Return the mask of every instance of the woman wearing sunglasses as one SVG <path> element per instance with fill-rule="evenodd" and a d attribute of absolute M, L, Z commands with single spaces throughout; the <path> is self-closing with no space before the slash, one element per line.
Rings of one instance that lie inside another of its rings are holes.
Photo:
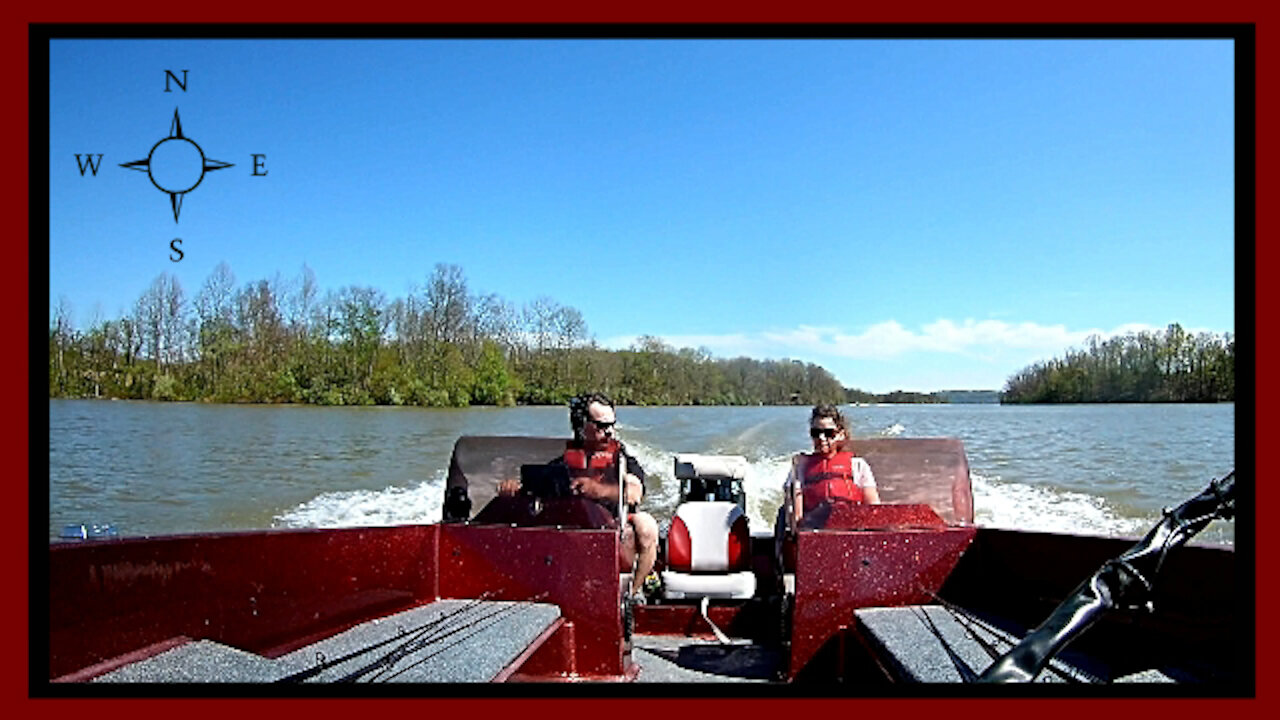
<path fill-rule="evenodd" d="M 788 513 L 789 529 L 793 532 L 799 527 L 805 526 L 805 516 L 825 504 L 838 501 L 857 503 L 879 504 L 880 500 L 871 468 L 863 458 L 856 457 L 846 449 L 848 438 L 846 422 L 839 410 L 831 405 L 819 405 L 812 409 L 809 432 L 813 443 L 813 452 L 794 456 L 791 470 L 784 484 L 784 499 L 790 507 Z"/>

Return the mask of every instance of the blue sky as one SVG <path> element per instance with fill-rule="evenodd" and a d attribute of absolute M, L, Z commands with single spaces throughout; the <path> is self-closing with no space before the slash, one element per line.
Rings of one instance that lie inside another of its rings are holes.
<path fill-rule="evenodd" d="M 718 357 L 796 358 L 828 367 L 845 385 L 871 391 L 997 388 L 1029 363 L 1061 355 L 1093 333 L 1105 336 L 1177 322 L 1194 331 L 1235 332 L 1233 44 L 1217 40 L 53 40 L 50 61 L 50 308 L 65 300 L 79 325 L 124 314 L 160 273 L 173 273 L 192 299 L 218 263 L 227 262 L 240 284 L 277 276 L 288 283 L 309 266 L 322 290 L 374 285 L 390 298 L 405 297 L 441 263 L 460 265 L 473 292 L 494 293 L 518 306 L 543 296 L 580 310 L 596 342 L 625 348 L 639 335 L 655 335 L 678 347 L 705 347 Z M 206 175 L 185 198 L 175 224 L 167 194 L 119 163 L 141 160 L 168 134 L 176 107 L 184 133 L 211 159 L 235 165 Z M 101 171 L 81 176 L 75 154 L 103 153 Z M 185 92 L 165 77 L 187 69 Z M 183 259 L 173 263 L 172 239 L 182 238 Z"/>

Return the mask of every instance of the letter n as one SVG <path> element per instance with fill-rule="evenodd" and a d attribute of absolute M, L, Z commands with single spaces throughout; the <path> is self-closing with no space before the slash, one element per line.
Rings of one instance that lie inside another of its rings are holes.
<path fill-rule="evenodd" d="M 171 80 L 181 88 L 185 93 L 187 82 L 187 75 L 189 71 L 185 69 L 181 71 L 183 75 L 182 80 L 178 80 L 177 76 L 170 70 L 165 70 L 165 88 L 164 92 L 171 92 L 170 81 Z"/>

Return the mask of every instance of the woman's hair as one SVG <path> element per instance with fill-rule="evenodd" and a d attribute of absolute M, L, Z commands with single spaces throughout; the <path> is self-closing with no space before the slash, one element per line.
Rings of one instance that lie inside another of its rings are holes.
<path fill-rule="evenodd" d="M 570 398 L 569 403 L 571 428 L 576 439 L 582 440 L 584 424 L 588 417 L 589 405 L 594 402 L 613 408 L 615 403 L 606 395 L 599 392 L 589 392 Z"/>
<path fill-rule="evenodd" d="M 847 430 L 846 421 L 841 413 L 834 405 L 825 404 L 815 406 L 811 411 L 810 425 L 822 418 L 831 418 L 835 423 L 837 428 L 841 430 Z"/>

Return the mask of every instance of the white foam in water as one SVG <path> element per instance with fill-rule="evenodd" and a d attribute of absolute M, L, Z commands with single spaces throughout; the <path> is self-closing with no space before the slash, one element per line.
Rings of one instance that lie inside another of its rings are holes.
<path fill-rule="evenodd" d="M 1085 494 L 1018 483 L 971 473 L 976 525 L 1058 533 L 1079 533 L 1114 536 L 1143 534 L 1151 523 L 1147 520 L 1121 517 L 1107 508 L 1103 499 Z M 443 486 L 448 472 L 441 468 L 432 479 L 411 487 L 388 487 L 381 490 L 329 491 L 276 516 L 276 527 L 347 527 L 380 526 L 439 522 L 442 515 Z M 782 494 L 781 488 L 790 466 L 790 453 L 760 458 L 749 458 L 745 482 L 748 518 L 753 532 L 771 532 Z M 645 506 L 663 522 L 678 499 L 679 484 L 673 478 L 672 451 L 655 448 L 633 441 L 626 446 L 650 475 Z M 896 435 L 903 430 L 897 423 L 881 432 Z"/>
<path fill-rule="evenodd" d="M 1103 499 L 1079 493 L 1015 483 L 1006 483 L 971 472 L 971 483 L 974 497 L 975 523 L 982 526 L 1059 533 L 1087 534 L 1112 536 L 1141 535 L 1150 523 L 1140 519 L 1120 517 L 1106 507 Z"/>
<path fill-rule="evenodd" d="M 747 481 L 745 485 L 748 498 L 747 510 L 753 531 L 767 531 L 772 532 L 777 509 L 781 503 L 783 495 L 783 484 L 791 468 L 792 454 L 761 459 L 751 463 Z"/>
<path fill-rule="evenodd" d="M 752 532 L 772 532 L 777 507 L 781 499 L 781 488 L 790 466 L 790 454 L 759 459 L 748 458 L 748 467 L 745 475 L 744 486 L 747 498 L 747 515 Z M 626 442 L 626 448 L 644 467 L 649 477 L 645 507 L 652 512 L 656 507 L 673 509 L 678 501 L 679 485 L 674 478 L 673 458 L 679 452 L 697 452 L 705 454 L 740 454 L 715 450 L 690 450 L 672 451 L 650 447 L 640 442 Z M 659 517 L 660 524 L 665 524 L 665 518 Z M 656 511 L 655 516 L 668 514 Z"/>
<path fill-rule="evenodd" d="M 275 517 L 277 527 L 316 527 L 325 528 L 381 526 L 432 523 L 440 521 L 442 514 L 443 488 L 446 472 L 441 470 L 433 480 L 425 481 L 412 488 L 389 487 L 379 491 L 345 491 L 327 492 Z"/>
<path fill-rule="evenodd" d="M 998 478 L 989 478 L 971 471 L 970 476 L 974 502 L 976 524 L 989 527 L 1046 532 L 1088 534 L 1112 536 L 1143 534 L 1151 523 L 1145 520 L 1121 517 L 1109 509 L 1102 498 L 1075 492 L 1002 481 Z M 905 431 L 903 424 L 895 423 L 879 431 L 882 437 L 900 437 Z"/>

